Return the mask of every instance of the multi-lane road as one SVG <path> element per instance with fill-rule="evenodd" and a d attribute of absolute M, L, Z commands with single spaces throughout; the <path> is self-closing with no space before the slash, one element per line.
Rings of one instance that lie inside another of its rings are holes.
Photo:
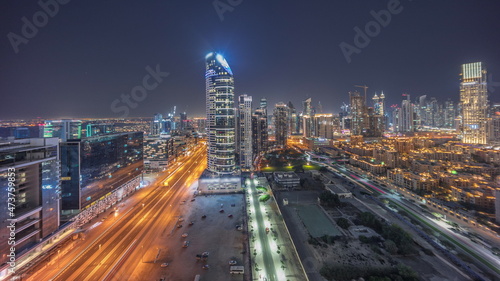
<path fill-rule="evenodd" d="M 168 186 L 161 181 L 155 182 L 149 193 L 145 193 L 136 204 L 129 209 L 108 220 L 114 220 L 111 225 L 106 229 L 83 250 L 78 255 L 64 257 L 57 263 L 64 265 L 51 280 L 80 280 L 84 281 L 101 280 L 131 280 L 133 275 L 136 280 L 159 280 L 161 276 L 161 267 L 156 258 L 160 256 L 163 249 L 151 245 L 157 237 L 170 233 L 181 216 L 179 203 L 191 197 L 193 192 L 189 188 L 192 183 L 198 179 L 206 165 L 206 150 L 204 146 L 199 146 L 185 160 L 182 165 L 167 178 Z M 148 272 L 146 278 L 139 278 L 144 272 Z M 153 277 L 156 273 L 158 278 Z"/>
<path fill-rule="evenodd" d="M 409 202 L 387 191 L 386 189 L 356 175 L 352 172 L 348 171 L 337 165 L 330 165 L 330 167 L 334 168 L 336 173 L 353 182 L 370 193 L 376 193 L 381 194 L 385 197 L 389 198 L 401 206 L 403 206 L 408 213 L 422 221 L 426 224 L 431 226 L 435 229 L 437 229 L 449 239 L 453 244 L 458 245 L 457 250 L 463 250 L 463 252 L 469 254 L 478 263 L 482 265 L 483 269 L 487 268 L 498 277 L 500 277 L 498 268 L 500 268 L 500 259 L 492 254 L 491 252 L 480 245 L 467 241 L 468 239 L 457 234 L 450 230 L 447 225 L 438 222 L 426 216 L 424 212 Z"/>

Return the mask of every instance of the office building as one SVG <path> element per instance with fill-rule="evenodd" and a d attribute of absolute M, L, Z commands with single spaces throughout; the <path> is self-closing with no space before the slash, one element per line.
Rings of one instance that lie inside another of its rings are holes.
<path fill-rule="evenodd" d="M 237 142 L 239 158 L 239 162 L 241 169 L 248 170 L 252 168 L 253 156 L 253 151 L 252 147 L 253 143 L 252 138 L 252 97 L 247 95 L 240 95 L 239 98 L 238 109 L 237 138 Z"/>
<path fill-rule="evenodd" d="M 289 117 L 288 118 L 289 108 L 285 103 L 281 102 L 276 104 L 274 110 L 274 114 L 275 134 L 276 146 L 285 148 L 286 146 L 289 133 L 289 121 L 288 123 Z"/>
<path fill-rule="evenodd" d="M 268 129 L 267 118 L 265 114 L 265 110 L 261 108 L 255 110 L 252 116 L 252 139 L 253 143 L 252 147 L 253 151 L 253 155 L 256 156 L 268 150 Z"/>
<path fill-rule="evenodd" d="M 206 105 L 207 121 L 208 159 L 208 171 L 218 175 L 229 175 L 235 173 L 236 164 L 235 155 L 236 151 L 235 132 L 234 84 L 233 73 L 224 57 L 220 54 L 213 52 L 206 55 L 206 71 L 205 75 L 206 81 Z"/>
<path fill-rule="evenodd" d="M 366 98 L 356 91 L 354 92 L 349 92 L 350 101 L 351 123 L 351 135 L 364 135 L 368 127 L 368 117 L 365 99 Z"/>
<path fill-rule="evenodd" d="M 43 137 L 49 138 L 54 137 L 61 139 L 61 141 L 65 141 L 73 139 L 80 139 L 81 137 L 82 125 L 82 121 L 78 120 L 72 120 L 65 119 L 61 120 L 46 120 L 44 126 Z"/>
<path fill-rule="evenodd" d="M 56 231 L 59 227 L 60 185 L 60 165 L 58 157 L 59 138 L 31 138 L 4 142 L 0 142 L 0 195 L 2 202 L 0 206 L 0 253 L 0 264 L 4 264 L 8 258 L 7 253 L 11 253 L 10 246 L 15 248 L 16 258 L 25 250 L 35 245 Z M 15 223 L 15 245 L 8 244 L 8 239 L 11 235 L 8 227 L 12 222 Z M 13 190 L 8 189 L 9 183 L 13 184 Z M 7 198 L 15 198 L 12 202 Z M 6 203 L 10 202 L 15 206 Z"/>
<path fill-rule="evenodd" d="M 402 94 L 408 99 L 403 100 L 401 106 L 402 107 L 398 109 L 397 114 L 397 132 L 411 132 L 415 131 L 414 122 L 414 106 L 410 99 L 410 95 L 406 94 Z"/>
<path fill-rule="evenodd" d="M 101 124 L 88 123 L 86 126 L 86 137 L 90 137 L 99 135 L 110 134 L 115 132 L 114 129 L 114 124 L 110 123 L 99 123 Z"/>
<path fill-rule="evenodd" d="M 487 120 L 489 107 L 488 104 L 488 100 L 486 71 L 482 66 L 481 62 L 462 64 L 461 82 L 460 85 L 460 97 L 462 124 L 461 129 L 462 140 L 464 143 L 479 144 L 486 144 L 488 140 Z"/>
<path fill-rule="evenodd" d="M 144 170 L 148 172 L 157 172 L 165 170 L 174 154 L 174 139 L 170 135 L 164 134 L 153 136 L 152 135 L 144 137 Z"/>
<path fill-rule="evenodd" d="M 66 221 L 96 201 L 117 189 L 128 182 L 141 175 L 143 170 L 143 132 L 135 132 L 131 133 L 121 133 L 84 138 L 80 140 L 73 140 L 61 143 L 61 186 L 62 208 L 62 220 Z"/>

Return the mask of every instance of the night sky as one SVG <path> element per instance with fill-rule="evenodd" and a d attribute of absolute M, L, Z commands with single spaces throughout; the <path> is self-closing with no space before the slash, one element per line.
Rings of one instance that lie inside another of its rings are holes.
<path fill-rule="evenodd" d="M 176 104 L 177 112 L 186 110 L 189 116 L 204 116 L 205 105 L 204 56 L 211 51 L 222 52 L 234 72 L 236 95 L 247 93 L 257 100 L 265 96 L 271 105 L 280 101 L 291 102 L 302 110 L 301 100 L 311 96 L 315 106 L 320 100 L 324 112 L 339 112 L 342 102 L 348 102 L 348 92 L 357 89 L 352 86 L 367 84 L 369 97 L 383 89 L 389 104 L 401 103 L 401 93 L 409 93 L 413 98 L 424 93 L 442 102 L 449 98 L 458 102 L 460 64 L 482 60 L 495 82 L 500 82 L 500 1 L 445 0 L 441 1 L 401 0 L 398 14 L 392 14 L 390 23 L 383 27 L 359 53 L 351 55 L 351 63 L 347 62 L 339 46 L 343 42 L 354 46 L 355 26 L 363 29 L 373 18 L 369 11 L 387 10 L 392 0 L 282 1 L 218 0 L 219 6 L 238 4 L 219 16 L 212 1 L 73 0 L 62 6 L 43 26 L 43 16 L 37 33 L 25 43 L 19 43 L 17 55 L 7 35 L 11 32 L 22 37 L 23 16 L 33 23 L 33 15 L 42 9 L 36 1 L 3 0 L 0 21 L 1 38 L 0 43 L 0 84 L 1 102 L 0 119 L 41 117 L 45 118 L 84 117 L 118 117 L 122 114 L 112 110 L 110 105 L 123 94 L 130 94 L 133 87 L 140 86 L 149 66 L 170 74 L 131 109 L 128 116 L 152 116 L 155 112 L 166 113 Z M 500 102 L 500 83 L 492 83 L 490 101 Z"/>

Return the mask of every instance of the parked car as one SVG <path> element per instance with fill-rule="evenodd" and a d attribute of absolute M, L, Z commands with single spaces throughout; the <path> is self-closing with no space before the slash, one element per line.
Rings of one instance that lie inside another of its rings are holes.
<path fill-rule="evenodd" d="M 169 263 L 163 263 L 162 262 L 161 267 L 168 267 Z"/>
<path fill-rule="evenodd" d="M 209 265 L 207 264 L 206 264 L 202 266 L 202 269 L 208 270 L 209 269 Z"/>
<path fill-rule="evenodd" d="M 204 215 L 200 218 L 204 219 L 208 216 Z"/>
<path fill-rule="evenodd" d="M 183 246 L 181 247 L 186 248 L 189 246 L 190 242 L 191 241 L 184 241 Z"/>
<path fill-rule="evenodd" d="M 237 261 L 235 260 L 230 260 L 229 263 L 229 265 L 236 265 L 237 263 Z"/>
<path fill-rule="evenodd" d="M 180 236 L 183 238 L 184 238 L 188 237 L 188 233 L 184 233 Z"/>

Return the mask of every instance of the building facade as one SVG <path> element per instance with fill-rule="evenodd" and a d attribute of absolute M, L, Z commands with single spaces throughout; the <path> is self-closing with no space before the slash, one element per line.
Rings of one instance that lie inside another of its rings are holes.
<path fill-rule="evenodd" d="M 462 64 L 462 77 L 460 85 L 460 97 L 462 124 L 461 128 L 462 140 L 465 143 L 480 144 L 487 144 L 488 136 L 487 122 L 488 112 L 488 100 L 486 71 L 482 66 L 481 62 Z"/>
<path fill-rule="evenodd" d="M 79 213 L 84 208 L 85 208 L 123 184 L 127 182 L 141 174 L 143 170 L 143 132 L 136 132 L 134 133 L 120 133 L 93 137 L 61 143 L 61 176 L 62 220 L 64 221 Z"/>
<path fill-rule="evenodd" d="M 239 159 L 239 163 L 242 170 L 248 170 L 252 168 L 253 158 L 253 151 L 252 146 L 253 142 L 252 131 L 252 97 L 247 95 L 239 95 L 238 112 L 238 119 L 237 140 Z"/>
<path fill-rule="evenodd" d="M 206 55 L 206 71 L 205 75 L 206 81 L 206 105 L 207 119 L 206 123 L 207 127 L 208 153 L 208 171 L 218 175 L 226 175 L 235 173 L 236 164 L 235 155 L 236 151 L 235 132 L 234 84 L 233 74 L 225 58 L 220 54 L 214 52 Z"/>
<path fill-rule="evenodd" d="M 0 143 L 0 196 L 3 202 L 0 206 L 0 253 L 0 264 L 7 262 L 9 258 L 6 254 L 11 253 L 11 247 L 15 248 L 14 252 L 18 254 L 40 242 L 59 228 L 60 184 L 60 163 L 58 158 L 59 142 L 58 138 L 37 138 L 35 139 L 26 139 Z M 9 237 L 13 237 L 11 232 L 15 232 L 15 245 L 9 244 Z M 15 229 L 7 228 L 14 223 Z M 14 197 L 14 201 L 7 199 Z"/>
<path fill-rule="evenodd" d="M 275 134 L 276 146 L 284 148 L 286 146 L 289 132 L 288 130 L 289 128 L 288 115 L 289 111 L 288 107 L 285 103 L 279 102 L 281 103 L 276 104 L 274 110 L 275 130 Z"/>
<path fill-rule="evenodd" d="M 56 137 L 60 138 L 62 142 L 63 141 L 74 139 L 80 139 L 81 137 L 82 125 L 82 121 L 78 120 L 72 120 L 64 119 L 62 120 L 46 120 L 44 126 L 43 137 L 49 138 Z"/>

